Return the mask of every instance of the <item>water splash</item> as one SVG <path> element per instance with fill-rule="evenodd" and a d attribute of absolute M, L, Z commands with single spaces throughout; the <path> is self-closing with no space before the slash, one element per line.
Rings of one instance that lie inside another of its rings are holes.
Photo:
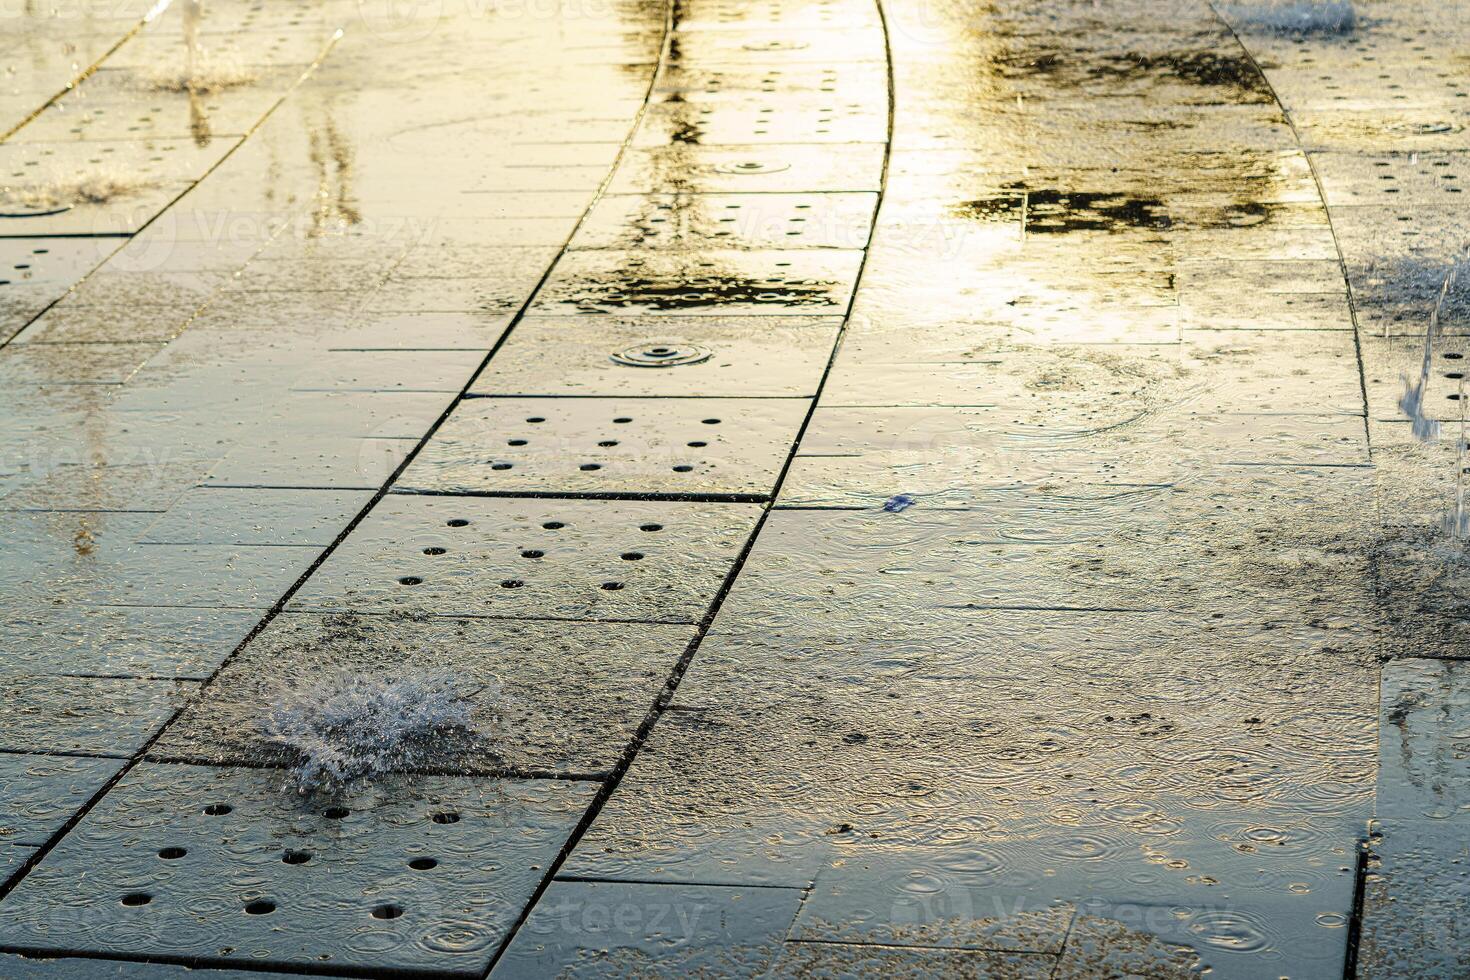
<path fill-rule="evenodd" d="M 112 170 L 100 170 L 78 177 L 52 180 L 32 186 L 0 186 L 0 206 L 36 209 L 45 208 L 61 208 L 84 204 L 100 205 L 137 194 L 156 185 L 156 181 Z"/>
<path fill-rule="evenodd" d="M 159 68 L 145 75 L 146 86 L 156 91 L 197 95 L 209 95 L 252 84 L 259 79 L 259 72 L 236 58 L 208 53 L 200 48 L 187 62 L 183 68 Z"/>
<path fill-rule="evenodd" d="M 1419 374 L 1416 378 L 1406 373 L 1403 377 L 1404 391 L 1398 406 L 1411 421 L 1413 436 L 1421 442 L 1431 443 L 1437 440 L 1441 432 L 1441 422 L 1428 414 L 1425 404 L 1432 369 L 1434 348 L 1442 332 L 1442 314 L 1459 272 L 1460 265 L 1457 261 L 1449 268 L 1442 281 L 1426 332 Z M 1464 380 L 1462 376 L 1459 380 L 1459 409 L 1454 510 L 1445 518 L 1446 530 L 1456 538 L 1463 538 L 1470 529 L 1470 520 L 1467 516 L 1465 476 L 1467 439 L 1466 394 Z"/>
<path fill-rule="evenodd" d="M 1446 300 L 1454 284 L 1459 267 L 1453 264 L 1444 277 L 1426 330 L 1423 354 L 1418 376 L 1414 377 L 1406 373 L 1403 377 L 1405 390 L 1399 401 L 1399 407 L 1412 422 L 1414 435 L 1420 442 L 1431 442 L 1438 438 L 1440 431 L 1440 423 L 1426 413 L 1425 400 L 1431 375 L 1434 346 L 1442 331 L 1442 314 Z"/>
<path fill-rule="evenodd" d="M 281 684 L 259 724 L 261 733 L 294 758 L 293 776 L 301 792 L 338 787 L 422 762 L 445 739 L 474 734 L 471 719 L 474 699 L 485 692 L 483 685 L 469 688 L 449 672 L 422 672 L 393 678 L 360 676 L 346 671 L 315 678 L 310 682 Z"/>
<path fill-rule="evenodd" d="M 1286 34 L 1349 34 L 1356 28 L 1356 14 L 1350 0 L 1295 0 L 1295 2 L 1223 6 L 1223 13 L 1233 21 L 1243 26 L 1264 29 Z"/>

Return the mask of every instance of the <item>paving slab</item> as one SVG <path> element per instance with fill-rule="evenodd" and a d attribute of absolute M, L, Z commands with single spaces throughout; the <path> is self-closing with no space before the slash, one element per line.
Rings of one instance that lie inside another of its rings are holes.
<path fill-rule="evenodd" d="M 124 764 L 121 760 L 21 754 L 0 754 L 0 771 L 5 774 L 0 783 L 0 842 L 8 846 L 41 847 L 56 832 L 121 769 Z"/>
<path fill-rule="evenodd" d="M 142 748 L 196 691 L 198 685 L 182 681 L 87 677 L 83 678 L 6 673 L 0 674 L 0 690 L 10 708 L 0 724 L 0 751 L 29 753 L 60 752 L 126 758 Z"/>
<path fill-rule="evenodd" d="M 654 148 L 631 149 L 619 162 L 608 188 L 608 194 L 727 193 L 786 193 L 878 190 L 881 183 L 884 147 L 880 144 L 845 144 L 840 154 L 797 142 L 790 144 L 729 145 L 708 146 L 680 143 Z M 790 85 L 790 78 L 781 79 L 783 88 Z"/>
<path fill-rule="evenodd" d="M 859 63 L 884 63 L 883 35 L 876 24 L 848 28 L 797 30 L 755 27 L 739 32 L 691 30 L 679 33 L 677 53 L 669 58 L 672 63 L 704 66 L 753 65 L 763 67 L 805 65 L 825 66 Z"/>
<path fill-rule="evenodd" d="M 993 951 L 902 948 L 862 944 L 787 942 L 772 972 L 777 976 L 827 980 L 877 975 L 899 978 L 923 978 L 937 976 L 977 977 L 985 980 L 1039 980 L 1052 977 L 1058 959 L 1050 955 Z"/>
<path fill-rule="evenodd" d="M 1162 485 L 1197 485 L 1231 471 L 1248 481 L 1252 470 L 1295 473 L 1313 468 L 1368 471 L 1364 420 L 1355 416 L 1232 415 L 1195 416 L 1142 400 L 1134 412 L 1125 405 L 1094 413 L 1084 403 L 1079 414 L 1101 415 L 1066 426 L 1043 411 L 1032 416 L 999 408 L 918 408 L 816 409 L 782 491 L 783 506 L 874 507 L 901 493 L 929 499 L 938 507 L 967 507 L 990 491 L 1033 488 L 1072 497 L 1116 496 L 1123 506 Z M 1357 484 L 1352 473 L 1323 474 L 1322 485 Z M 1161 444 L 1172 448 L 1165 457 L 1156 451 Z"/>
<path fill-rule="evenodd" d="M 775 95 L 794 96 L 800 101 L 827 104 L 830 98 L 840 104 L 871 104 L 886 98 L 887 82 L 868 65 L 837 62 L 826 64 L 805 63 L 725 64 L 698 63 L 692 60 L 667 62 L 654 82 L 652 93 L 654 101 L 747 101 L 755 97 Z"/>
<path fill-rule="evenodd" d="M 304 702 L 348 678 L 388 684 L 403 676 L 439 677 L 450 671 L 472 704 L 471 735 L 432 746 L 400 766 L 460 773 L 504 770 L 606 773 L 618 762 L 694 634 L 689 627 L 644 625 L 527 623 L 441 617 L 285 613 L 275 619 L 205 690 L 203 698 L 180 718 L 150 752 L 154 758 L 215 764 L 291 765 L 300 759 L 265 735 L 264 725 L 281 706 Z"/>
<path fill-rule="evenodd" d="M 575 249 L 661 248 L 666 249 L 735 248 L 863 248 L 867 243 L 877 202 L 877 194 L 836 191 L 814 194 L 671 194 L 606 196 L 592 208 L 570 244 Z"/>
<path fill-rule="evenodd" d="M 839 145 L 885 142 L 887 130 L 886 113 L 875 103 L 838 103 L 834 98 L 799 101 L 766 97 L 761 99 L 655 103 L 650 106 L 631 144 L 641 150 L 691 143 L 707 146 L 757 146 L 794 144 Z"/>
<path fill-rule="evenodd" d="M 601 318 L 594 325 L 579 317 L 526 317 L 471 386 L 471 395 L 598 395 L 730 398 L 810 397 L 815 394 L 835 345 L 840 319 L 833 317 L 751 317 L 709 318 L 651 317 Z"/>
<path fill-rule="evenodd" d="M 302 610 L 409 611 L 516 618 L 626 619 L 680 623 L 697 622 L 720 587 L 754 524 L 760 508 L 754 505 L 452 497 L 391 494 L 384 498 L 293 598 L 291 607 Z"/>
<path fill-rule="evenodd" d="M 510 494 L 625 494 L 652 497 L 723 495 L 759 498 L 769 496 L 811 406 L 806 399 L 622 398 L 529 399 L 494 397 L 461 401 L 395 483 L 395 492 Z"/>
<path fill-rule="evenodd" d="M 192 977 L 196 980 L 284 980 L 286 976 L 300 975 L 250 970 L 222 970 L 142 961 L 136 962 L 98 958 L 70 957 L 46 957 L 0 954 L 0 969 L 16 980 L 132 980 L 150 980 L 155 977 L 170 980 Z"/>
<path fill-rule="evenodd" d="M 742 888 L 611 882 L 553 881 L 491 973 L 495 977 L 551 976 L 588 977 L 626 974 L 764 976 L 783 951 L 783 940 L 802 899 L 798 889 Z"/>
<path fill-rule="evenodd" d="M 74 604 L 3 608 L 6 636 L 3 646 L 5 667 L 39 674 L 121 676 L 204 679 L 213 672 L 264 616 L 264 609 L 209 609 L 85 606 Z"/>
<path fill-rule="evenodd" d="M 202 544 L 305 546 L 323 547 L 332 544 L 355 516 L 367 505 L 373 495 L 366 491 L 304 490 L 205 487 L 192 490 L 177 501 L 144 534 L 140 543 L 187 545 Z"/>
<path fill-rule="evenodd" d="M 198 482 L 209 487 L 262 487 L 349 490 L 375 490 L 383 486 L 417 444 L 415 439 L 357 437 L 290 433 L 257 440 L 246 440 L 226 454 Z"/>
<path fill-rule="evenodd" d="M 682 254 L 662 252 L 625 252 L 596 250 L 569 253 L 560 259 L 529 310 L 536 315 L 598 314 L 607 315 L 840 315 L 845 312 L 862 258 L 860 252 L 832 250 L 754 251 L 712 251 Z"/>
<path fill-rule="evenodd" d="M 277 965 L 441 971 L 445 975 L 480 976 L 589 800 L 592 786 L 557 782 L 511 782 L 439 777 L 396 787 L 391 783 L 328 800 L 296 798 L 272 771 L 144 763 L 128 774 L 0 905 L 0 943 L 29 951 L 112 953 L 170 958 L 191 963 Z"/>
<path fill-rule="evenodd" d="M 1459 726 L 1467 696 L 1465 665 L 1458 662 L 1406 658 L 1388 663 L 1383 672 L 1383 707 L 1377 813 L 1366 887 L 1359 969 L 1365 977 L 1413 976 L 1436 977 L 1457 975 L 1468 967 L 1464 918 L 1467 899 L 1465 825 L 1468 816 L 1463 731 Z"/>

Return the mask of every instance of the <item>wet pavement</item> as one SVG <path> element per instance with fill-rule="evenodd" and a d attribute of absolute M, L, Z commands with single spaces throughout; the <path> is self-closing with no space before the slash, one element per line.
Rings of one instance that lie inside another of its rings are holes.
<path fill-rule="evenodd" d="M 1470 822 L 1466 413 L 1470 283 L 1464 262 L 1470 30 L 1453 6 L 1426 0 L 770 0 L 533 4 L 68 2 L 7 8 L 0 56 L 0 404 L 0 978 L 723 976 L 1438 978 L 1470 973 Z"/>

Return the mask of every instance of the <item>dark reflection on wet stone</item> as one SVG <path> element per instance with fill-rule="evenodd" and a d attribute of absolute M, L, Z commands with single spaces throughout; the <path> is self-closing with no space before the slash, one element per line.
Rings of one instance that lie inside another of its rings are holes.
<path fill-rule="evenodd" d="M 984 220 L 1008 220 L 1024 208 L 1027 232 L 1042 234 L 1053 234 L 1080 231 L 1110 231 L 1123 228 L 1168 229 L 1173 223 L 1160 198 L 1133 197 L 1119 192 L 1090 193 L 1086 192 L 1065 192 L 1041 189 L 1026 191 L 1023 185 L 1008 185 L 1026 193 L 1020 197 L 1009 195 L 967 202 L 955 206 L 954 212 L 957 216 L 978 218 Z"/>
<path fill-rule="evenodd" d="M 1233 103 L 1272 102 L 1270 87 L 1251 59 L 1245 55 L 1208 50 L 1188 50 L 1157 54 L 1140 51 L 1109 53 L 1086 51 L 1067 52 L 1043 50 L 1000 59 L 1001 74 L 1012 77 L 1038 76 L 1073 84 L 1102 81 L 1175 80 L 1199 86 L 1232 90 L 1221 94 Z"/>

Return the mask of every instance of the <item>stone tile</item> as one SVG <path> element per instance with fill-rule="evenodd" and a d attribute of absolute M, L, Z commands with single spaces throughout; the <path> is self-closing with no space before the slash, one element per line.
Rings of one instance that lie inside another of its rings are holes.
<path fill-rule="evenodd" d="M 191 977 L 212 980 L 282 980 L 291 974 L 245 970 L 196 969 L 180 965 L 170 965 L 154 962 L 138 962 L 76 957 L 41 957 L 0 954 L 0 970 L 15 980 L 154 980 L 180 980 Z"/>
<path fill-rule="evenodd" d="M 874 23 L 869 25 L 823 30 L 752 29 L 738 32 L 712 31 L 687 31 L 680 34 L 678 54 L 671 60 L 698 66 L 755 65 L 761 67 L 815 64 L 822 65 L 886 62 L 882 33 Z"/>
<path fill-rule="evenodd" d="M 558 880 L 544 893 L 490 975 L 496 977 L 542 976 L 589 977 L 628 974 L 763 976 L 782 952 L 783 940 L 802 898 L 796 889 L 744 888 Z"/>
<path fill-rule="evenodd" d="M 805 433 L 780 497 L 784 506 L 876 507 L 900 492 L 942 507 L 970 507 L 999 491 L 1051 494 L 1069 498 L 1115 497 L 1119 507 L 1131 507 L 1168 485 L 1201 486 L 1223 479 L 1261 480 L 1266 472 L 1290 471 L 1309 479 L 1308 469 L 1367 469 L 1363 419 L 1352 416 L 1235 415 L 1207 417 L 1178 414 L 1168 404 L 1155 408 L 1146 392 L 1133 407 L 1099 409 L 1094 418 L 1058 419 L 1001 408 L 817 408 Z M 1323 485 L 1358 484 L 1350 473 L 1322 474 Z M 1052 502 L 1063 509 L 1076 503 Z"/>
<path fill-rule="evenodd" d="M 414 438 L 379 438 L 324 435 L 291 431 L 259 439 L 247 439 L 224 456 L 199 482 L 208 487 L 261 487 L 350 490 L 376 490 L 383 486 L 417 444 Z M 403 432 L 405 428 L 394 424 L 393 428 Z"/>
<path fill-rule="evenodd" d="M 0 752 L 64 752 L 127 758 L 139 750 L 197 690 L 196 684 L 177 681 L 40 676 L 6 672 L 0 675 L 0 691 L 9 707 L 5 718 L 0 720 Z"/>
<path fill-rule="evenodd" d="M 177 545 L 304 546 L 324 547 L 333 543 L 356 515 L 367 505 L 373 494 L 365 489 L 355 491 L 204 487 L 193 490 L 178 500 L 144 534 L 140 543 Z"/>
<path fill-rule="evenodd" d="M 628 619 L 681 623 L 699 621 L 740 551 L 760 511 L 755 505 L 491 499 L 391 494 L 382 500 L 295 596 L 291 607 L 303 610 L 409 611 L 516 618 Z"/>
<path fill-rule="evenodd" d="M 1466 848 L 1465 821 L 1470 818 L 1470 783 L 1467 778 L 1462 729 L 1458 725 L 1468 696 L 1467 673 L 1460 661 L 1408 659 L 1389 662 L 1384 669 L 1376 831 L 1371 841 L 1359 961 L 1360 975 L 1372 978 L 1400 976 L 1445 977 L 1457 975 L 1467 969 L 1465 917 L 1470 850 Z"/>
<path fill-rule="evenodd" d="M 845 312 L 862 258 L 860 252 L 828 250 L 786 251 L 717 251 L 683 254 L 649 252 L 584 251 L 563 255 L 530 308 L 537 315 L 594 314 L 617 315 L 675 314 L 698 315 L 840 315 Z"/>
<path fill-rule="evenodd" d="M 323 549 L 319 546 L 173 545 L 139 544 L 89 572 L 86 578 L 54 583 L 54 595 L 62 599 L 107 605 L 192 606 L 211 608 L 264 608 L 273 605 L 309 569 Z"/>
<path fill-rule="evenodd" d="M 689 627 L 603 624 L 514 623 L 497 620 L 285 613 L 273 621 L 226 669 L 151 751 L 155 758 L 222 764 L 279 765 L 298 761 L 264 734 L 264 723 L 281 704 L 310 699 L 311 690 L 411 676 L 439 677 L 449 672 L 473 703 L 473 736 L 429 747 L 399 767 L 463 772 L 520 771 L 607 772 L 617 763 L 694 634 Z"/>
<path fill-rule="evenodd" d="M 619 249 L 642 248 L 675 249 L 729 248 L 769 249 L 816 248 L 852 249 L 866 247 L 877 202 L 876 194 L 830 192 L 801 194 L 766 193 L 617 195 L 605 196 L 593 207 L 571 243 L 573 249 Z"/>
<path fill-rule="evenodd" d="M 770 494 L 810 407 L 806 399 L 605 399 L 601 398 L 525 399 L 495 397 L 461 401 L 397 481 L 394 490 L 445 493 L 534 494 L 635 494 L 648 497 L 711 494 L 763 497 Z"/>
<path fill-rule="evenodd" d="M 881 177 L 883 156 L 881 144 L 845 144 L 838 155 L 810 145 L 788 144 L 702 146 L 678 143 L 661 147 L 630 150 L 619 163 L 608 189 L 609 194 L 660 194 L 682 190 L 699 193 L 781 193 L 847 191 L 878 191 Z"/>
<path fill-rule="evenodd" d="M 412 785 L 390 782 L 333 799 L 301 799 L 280 788 L 278 774 L 261 770 L 145 764 L 130 772 L 0 905 L 0 942 L 29 949 L 158 956 L 214 965 L 237 961 L 305 967 L 327 958 L 338 967 L 441 971 L 454 976 L 480 976 L 593 794 L 589 784 L 506 782 L 444 777 L 416 779 Z"/>
<path fill-rule="evenodd" d="M 601 318 L 594 324 L 581 317 L 529 317 L 521 321 L 472 386 L 473 395 L 589 395 L 649 397 L 809 397 L 815 394 L 835 343 L 840 320 L 834 317 L 733 317 L 729 319 L 664 317 Z"/>
<path fill-rule="evenodd" d="M 328 355 L 326 363 L 297 377 L 293 385 L 293 391 L 362 391 L 441 392 L 453 395 L 462 391 L 476 373 L 489 351 L 468 349 L 441 351 L 391 350 L 383 351 L 335 351 Z"/>
<path fill-rule="evenodd" d="M 1052 977 L 1058 958 L 1050 955 L 979 950 L 923 949 L 857 944 L 790 942 L 784 945 L 781 956 L 772 970 L 771 976 L 804 980 L 833 980 L 878 975 L 897 978 L 970 977 L 979 980 L 1040 980 Z"/>
<path fill-rule="evenodd" d="M 10 846 L 38 847 L 44 845 L 50 836 L 60 830 L 67 821 L 121 769 L 123 763 L 118 760 L 20 754 L 0 754 L 0 843 Z"/>
<path fill-rule="evenodd" d="M 265 609 L 210 609 L 84 606 L 75 604 L 5 608 L 3 614 L 7 635 L 2 647 L 4 665 L 9 670 L 40 674 L 163 677 L 203 679 L 211 675 L 264 616 Z"/>

